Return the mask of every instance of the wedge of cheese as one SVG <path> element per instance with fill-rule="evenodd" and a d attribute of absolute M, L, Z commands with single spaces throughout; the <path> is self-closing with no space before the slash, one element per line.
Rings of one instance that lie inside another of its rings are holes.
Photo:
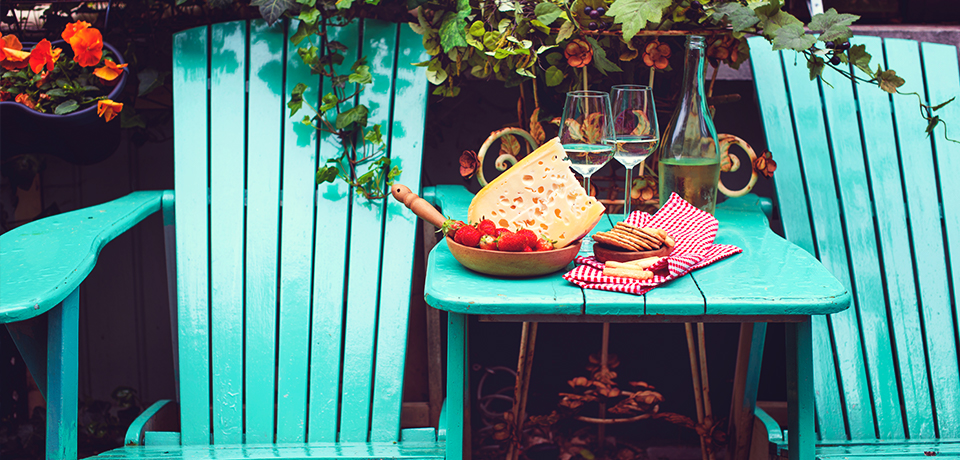
<path fill-rule="evenodd" d="M 521 228 L 527 228 L 557 242 L 555 248 L 562 248 L 588 234 L 598 222 L 605 210 L 604 206 L 586 193 L 569 167 L 570 163 L 558 139 L 554 138 L 508 169 L 478 192 L 470 204 L 468 212 L 468 223 L 475 223 L 485 218 L 492 220 L 499 226 L 515 231 Z"/>

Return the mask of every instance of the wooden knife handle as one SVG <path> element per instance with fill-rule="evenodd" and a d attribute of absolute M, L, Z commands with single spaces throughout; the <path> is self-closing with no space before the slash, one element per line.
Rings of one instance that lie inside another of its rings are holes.
<path fill-rule="evenodd" d="M 407 187 L 401 184 L 393 184 L 391 191 L 394 198 L 402 203 L 416 215 L 425 221 L 430 223 L 439 228 L 447 220 L 435 207 L 425 200 L 414 193 Z"/>

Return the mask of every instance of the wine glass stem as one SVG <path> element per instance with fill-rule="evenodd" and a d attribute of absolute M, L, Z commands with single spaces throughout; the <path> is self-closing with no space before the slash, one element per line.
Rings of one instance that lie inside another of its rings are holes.
<path fill-rule="evenodd" d="M 583 185 L 586 192 L 589 197 L 590 195 L 590 175 L 585 175 L 583 181 L 584 181 Z"/>
<path fill-rule="evenodd" d="M 632 167 L 627 165 L 625 175 L 626 180 L 625 185 L 624 213 L 624 219 L 628 218 L 631 211 L 631 205 L 632 199 L 631 195 L 632 189 L 632 181 L 631 177 L 632 173 Z"/>

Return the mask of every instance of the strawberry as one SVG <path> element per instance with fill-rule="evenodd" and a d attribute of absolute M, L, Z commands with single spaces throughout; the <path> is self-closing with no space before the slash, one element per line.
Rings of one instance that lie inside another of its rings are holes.
<path fill-rule="evenodd" d="M 538 236 L 532 231 L 528 229 L 521 229 L 516 232 L 517 235 L 521 235 L 526 242 L 527 246 L 533 249 L 537 249 L 537 244 Z"/>
<path fill-rule="evenodd" d="M 525 246 L 522 252 L 534 252 L 534 248 L 533 250 L 530 246 Z"/>
<path fill-rule="evenodd" d="M 456 233 L 454 239 L 456 242 L 469 247 L 478 247 L 482 234 L 475 227 L 469 226 L 462 226 Z"/>
<path fill-rule="evenodd" d="M 455 239 L 455 236 L 458 230 L 467 225 L 463 222 L 458 220 L 447 219 L 442 225 L 439 231 L 443 232 L 444 235 Z"/>
<path fill-rule="evenodd" d="M 486 234 L 481 236 L 479 243 L 479 248 L 487 250 L 497 250 L 497 239 L 493 236 L 489 234 Z"/>
<path fill-rule="evenodd" d="M 506 228 L 502 228 L 498 227 L 499 228 L 496 228 L 494 233 L 493 235 L 498 238 L 504 233 L 510 233 L 510 230 Z"/>
<path fill-rule="evenodd" d="M 501 235 L 497 244 L 500 251 L 523 252 L 525 248 L 530 248 L 526 243 L 526 239 L 521 235 L 511 232 L 506 232 Z"/>
<path fill-rule="evenodd" d="M 536 251 L 548 251 L 554 249 L 554 244 L 549 241 L 545 239 L 538 239 L 537 244 Z"/>
<path fill-rule="evenodd" d="M 488 219 L 484 219 L 479 223 L 477 225 L 478 230 L 485 235 L 495 235 L 496 225 L 493 221 Z"/>

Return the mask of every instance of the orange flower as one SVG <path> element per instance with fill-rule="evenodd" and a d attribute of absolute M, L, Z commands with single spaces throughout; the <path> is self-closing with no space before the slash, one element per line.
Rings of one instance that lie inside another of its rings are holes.
<path fill-rule="evenodd" d="M 20 103 L 32 109 L 36 109 L 36 103 L 28 94 L 24 93 L 19 93 L 15 98 L 15 102 Z"/>
<path fill-rule="evenodd" d="M 115 102 L 109 99 L 104 99 L 99 101 L 98 102 L 98 111 L 97 109 L 98 116 L 104 117 L 107 122 L 111 121 L 115 116 L 121 112 L 124 104 Z"/>
<path fill-rule="evenodd" d="M 41 76 L 40 80 L 36 83 L 36 87 L 39 88 L 54 78 L 52 72 L 48 71 L 49 72 L 44 72 Z"/>
<path fill-rule="evenodd" d="M 101 33 L 96 28 L 85 28 L 74 33 L 68 41 L 71 45 L 74 55 L 74 60 L 82 67 L 88 67 L 96 65 L 100 62 L 102 55 L 103 42 Z"/>
<path fill-rule="evenodd" d="M 671 55 L 670 47 L 666 44 L 660 43 L 657 39 L 647 44 L 644 51 L 643 60 L 646 65 L 651 67 L 655 67 L 658 69 L 664 69 L 670 64 L 668 59 Z"/>
<path fill-rule="evenodd" d="M 43 39 L 34 46 L 30 53 L 29 62 L 31 70 L 35 73 L 41 73 L 45 65 L 48 72 L 53 70 L 54 66 L 60 55 L 62 49 L 52 47 L 51 43 L 47 39 Z"/>
<path fill-rule="evenodd" d="M 576 68 L 582 68 L 591 62 L 593 53 L 590 44 L 583 40 L 578 39 L 574 39 L 567 44 L 564 50 L 564 55 L 566 58 L 569 65 Z"/>
<path fill-rule="evenodd" d="M 8 101 L 12 99 L 13 99 L 13 95 L 9 92 L 0 90 L 0 102 L 4 101 Z"/>
<path fill-rule="evenodd" d="M 70 43 L 72 37 L 78 32 L 85 29 L 89 28 L 90 24 L 84 21 L 79 21 L 67 25 L 61 35 L 62 39 L 67 42 Z"/>
<path fill-rule="evenodd" d="M 27 59 L 31 53 L 22 51 L 22 45 L 15 35 L 8 35 L 4 36 L 0 35 L 0 46 L 2 46 L 2 53 L 0 53 L 0 64 L 4 69 L 11 70 L 21 69 L 28 65 Z"/>
<path fill-rule="evenodd" d="M 118 77 L 122 73 L 124 68 L 128 65 L 127 63 L 117 65 L 110 59 L 103 59 L 104 66 L 94 70 L 94 74 L 106 81 L 112 81 Z"/>

